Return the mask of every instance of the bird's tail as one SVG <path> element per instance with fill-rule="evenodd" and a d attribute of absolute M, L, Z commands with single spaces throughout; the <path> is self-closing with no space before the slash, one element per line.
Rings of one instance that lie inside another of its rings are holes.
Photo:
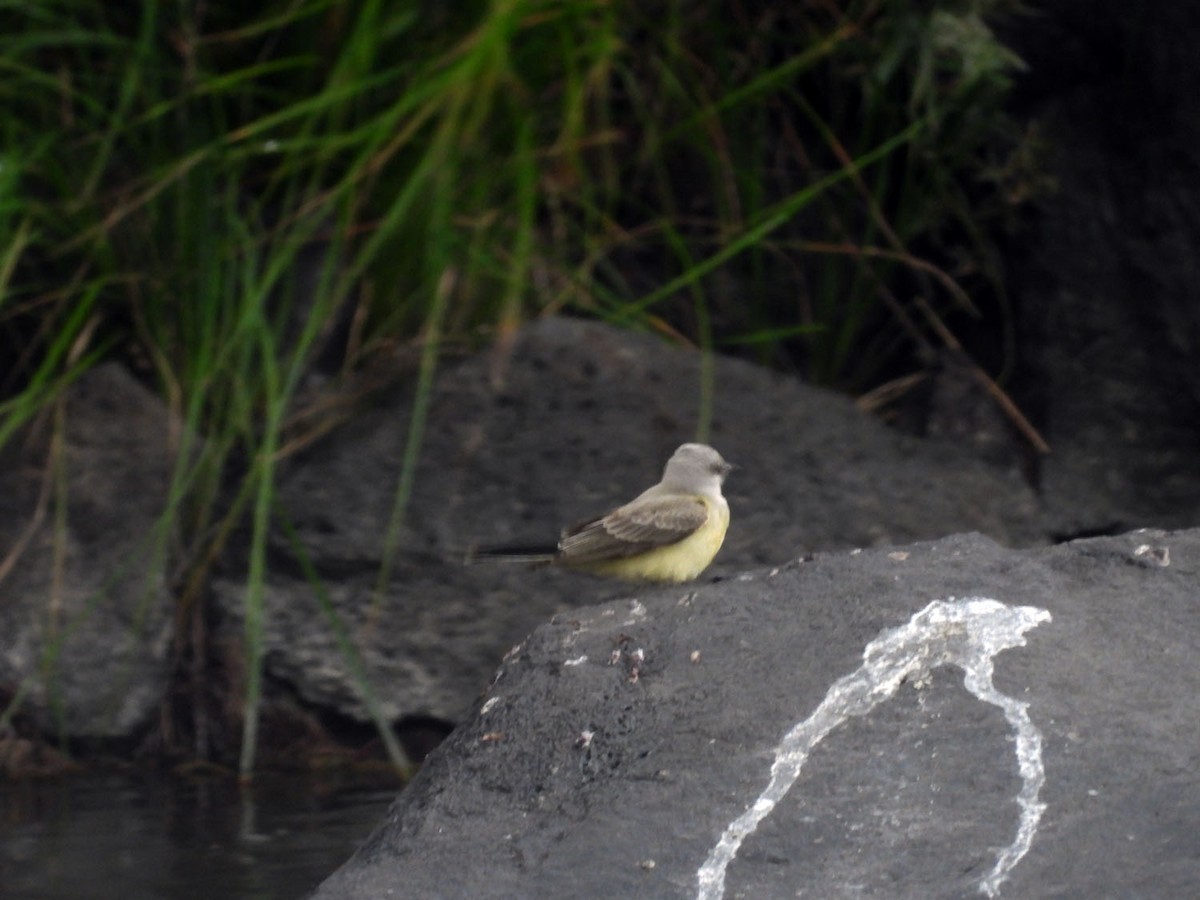
<path fill-rule="evenodd" d="M 557 547 L 531 546 L 473 547 L 468 549 L 464 561 L 467 565 L 482 563 L 521 563 L 535 568 L 550 565 L 556 556 Z"/>

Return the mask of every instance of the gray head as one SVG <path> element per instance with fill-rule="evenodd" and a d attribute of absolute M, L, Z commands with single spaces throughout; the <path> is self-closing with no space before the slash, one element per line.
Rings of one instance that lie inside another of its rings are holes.
<path fill-rule="evenodd" d="M 717 451 L 707 445 L 695 443 L 687 443 L 680 446 L 668 461 L 665 467 L 662 480 L 663 485 L 692 492 L 720 494 L 721 485 L 732 466 L 723 459 Z"/>

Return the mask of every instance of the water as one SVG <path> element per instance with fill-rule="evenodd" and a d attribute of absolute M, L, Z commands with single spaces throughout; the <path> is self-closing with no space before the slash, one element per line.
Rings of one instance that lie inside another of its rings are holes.
<path fill-rule="evenodd" d="M 251 788 L 242 790 L 229 778 L 184 779 L 125 772 L 78 775 L 50 781 L 0 783 L 0 899 L 17 900 L 293 900 L 304 896 L 345 860 L 383 817 L 398 789 L 363 788 L 294 776 L 261 776 Z"/>

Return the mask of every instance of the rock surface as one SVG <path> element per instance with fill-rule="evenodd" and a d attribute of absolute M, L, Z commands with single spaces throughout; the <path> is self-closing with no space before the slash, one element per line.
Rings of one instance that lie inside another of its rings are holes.
<path fill-rule="evenodd" d="M 1193 649 L 1200 620 L 1200 529 L 1180 533 L 1140 532 L 1033 550 L 1008 550 L 980 536 L 958 536 L 906 547 L 827 556 L 687 589 L 645 592 L 562 616 L 538 630 L 508 656 L 476 713 L 441 746 L 359 852 L 315 892 L 317 900 L 378 900 L 382 898 L 803 897 L 957 898 L 974 896 L 1175 898 L 1192 895 L 1200 881 L 1200 669 Z"/>
<path fill-rule="evenodd" d="M 615 595 L 613 584 L 554 571 L 460 564 L 469 544 L 554 542 L 561 527 L 625 501 L 658 479 L 663 463 L 679 443 L 694 439 L 701 411 L 701 353 L 582 320 L 547 319 L 520 329 L 510 347 L 448 367 L 437 382 L 396 562 L 381 596 L 375 593 L 412 406 L 407 396 L 394 395 L 291 463 L 281 483 L 281 500 L 340 617 L 358 642 L 386 716 L 427 715 L 458 722 L 486 686 L 495 664 L 511 646 L 555 613 Z M 760 564 L 784 563 L 809 551 L 894 543 L 975 529 L 1011 545 L 1042 540 L 1038 501 L 1016 472 L 1003 471 L 975 459 L 963 448 L 899 435 L 858 411 L 848 399 L 733 359 L 716 357 L 711 442 L 738 468 L 725 485 L 734 521 L 714 571 L 727 573 Z M 313 703 L 366 720 L 360 693 L 310 585 L 283 536 L 276 542 L 268 589 L 268 670 Z M 243 583 L 234 576 L 215 585 L 233 637 L 239 636 Z"/>
<path fill-rule="evenodd" d="M 97 737 L 125 737 L 150 718 L 167 690 L 173 604 L 167 585 L 165 553 L 155 554 L 154 530 L 165 508 L 174 457 L 168 443 L 171 426 L 167 408 L 116 364 L 106 364 L 85 373 L 67 392 L 59 468 L 55 470 L 47 432 L 31 433 L 23 444 L 6 448 L 0 468 L 0 565 L 12 564 L 0 580 L 0 695 L 21 695 L 22 707 L 47 733 Z"/>

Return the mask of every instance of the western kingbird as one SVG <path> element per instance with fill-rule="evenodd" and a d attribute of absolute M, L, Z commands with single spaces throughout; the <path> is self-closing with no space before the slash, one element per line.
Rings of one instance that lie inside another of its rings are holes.
<path fill-rule="evenodd" d="M 722 545 L 731 513 L 720 488 L 731 467 L 712 447 L 690 442 L 679 447 L 666 464 L 661 481 L 630 502 L 603 515 L 582 522 L 564 531 L 556 547 L 536 550 L 486 550 L 469 554 L 468 561 L 488 560 L 522 562 L 536 567 L 551 565 L 562 566 L 629 581 L 682 582 L 696 578 L 710 563 Z"/>

